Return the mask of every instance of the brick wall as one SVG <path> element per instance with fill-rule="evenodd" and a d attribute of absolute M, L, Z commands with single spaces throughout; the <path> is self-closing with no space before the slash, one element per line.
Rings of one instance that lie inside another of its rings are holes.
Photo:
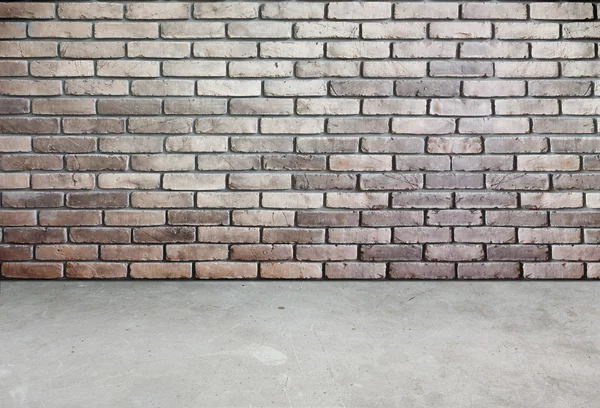
<path fill-rule="evenodd" d="M 235 2 L 50 2 L 0 3 L 0 179 L 1 274 L 9 278 L 443 278 L 600 278 L 600 140 L 597 125 L 599 81 L 597 4 L 589 2 L 375 2 L 265 1 Z"/>

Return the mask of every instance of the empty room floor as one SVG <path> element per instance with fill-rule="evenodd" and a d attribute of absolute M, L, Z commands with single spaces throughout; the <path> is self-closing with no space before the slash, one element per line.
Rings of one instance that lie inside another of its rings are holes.
<path fill-rule="evenodd" d="M 600 394 L 596 381 L 600 366 L 599 285 L 580 282 L 333 282 L 269 281 L 199 282 L 2 281 L 0 298 L 0 407 L 147 407 L 439 407 L 526 407 L 531 408 L 596 407 Z"/>

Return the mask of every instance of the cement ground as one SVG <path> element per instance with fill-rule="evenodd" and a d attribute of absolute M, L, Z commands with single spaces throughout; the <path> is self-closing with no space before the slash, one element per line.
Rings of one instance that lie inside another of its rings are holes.
<path fill-rule="evenodd" d="M 2 281 L 0 299 L 0 407 L 101 408 L 259 407 L 476 408 L 567 408 L 600 406 L 600 284 L 593 282 L 301 282 L 297 281 L 199 282 Z"/>

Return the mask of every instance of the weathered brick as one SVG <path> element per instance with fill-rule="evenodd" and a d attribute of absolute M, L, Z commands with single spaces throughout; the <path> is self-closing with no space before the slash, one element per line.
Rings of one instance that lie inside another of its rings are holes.
<path fill-rule="evenodd" d="M 65 273 L 68 278 L 83 279 L 99 279 L 122 278 L 127 278 L 127 264 L 122 263 L 100 262 L 68 262 L 65 269 Z"/>
<path fill-rule="evenodd" d="M 166 245 L 166 259 L 172 261 L 199 261 L 222 260 L 227 259 L 229 251 L 227 245 L 211 244 L 190 244 L 186 245 Z"/>
<path fill-rule="evenodd" d="M 154 260 L 159 261 L 163 259 L 163 247 L 160 245 L 101 245 L 101 260 L 124 261 L 152 261 Z"/>
<path fill-rule="evenodd" d="M 245 262 L 233 262 L 229 261 L 227 262 L 197 262 L 195 265 L 195 277 L 201 279 L 229 279 L 252 278 L 256 278 L 258 275 L 258 270 L 257 263 Z"/>
<path fill-rule="evenodd" d="M 335 263 L 325 263 L 325 276 L 330 279 L 381 279 L 386 277 L 386 263 L 341 262 L 337 262 Z"/>
<path fill-rule="evenodd" d="M 30 279 L 54 279 L 63 277 L 63 263 L 39 262 L 32 263 L 28 262 L 11 263 L 13 262 L 4 262 L 1 266 L 0 273 L 1 271 L 2 276 L 9 278 Z"/>
<path fill-rule="evenodd" d="M 518 279 L 520 276 L 520 268 L 518 263 L 508 262 L 483 262 L 479 263 L 470 263 L 458 264 L 457 272 L 459 279 Z"/>
<path fill-rule="evenodd" d="M 292 245 L 286 245 L 280 244 L 276 245 L 264 244 L 256 244 L 252 245 L 232 245 L 230 251 L 230 256 L 232 260 L 249 261 L 264 261 L 287 260 L 291 260 L 293 257 L 293 252 Z"/>
<path fill-rule="evenodd" d="M 527 279 L 581 279 L 584 275 L 584 267 L 582 263 L 549 262 L 551 263 L 523 263 L 523 276 Z"/>
<path fill-rule="evenodd" d="M 310 263 L 289 262 L 273 263 L 269 262 L 267 263 L 261 263 L 260 270 L 260 277 L 267 279 L 317 279 L 322 277 L 322 264 Z"/>
<path fill-rule="evenodd" d="M 61 19 L 78 20 L 89 20 L 116 19 L 121 19 L 123 16 L 124 5 L 115 3 L 77 3 L 73 2 L 65 3 L 58 3 L 58 15 Z"/>
<path fill-rule="evenodd" d="M 130 266 L 130 275 L 132 278 L 143 279 L 171 279 L 192 278 L 192 263 L 132 263 Z"/>
<path fill-rule="evenodd" d="M 455 275 L 455 268 L 453 263 L 418 262 L 396 262 L 390 263 L 389 272 L 389 277 L 392 279 L 454 279 Z"/>
<path fill-rule="evenodd" d="M 481 261 L 484 257 L 484 250 L 483 245 L 475 244 L 429 244 L 425 246 L 425 259 L 429 261 L 449 261 L 453 262 L 462 261 Z"/>

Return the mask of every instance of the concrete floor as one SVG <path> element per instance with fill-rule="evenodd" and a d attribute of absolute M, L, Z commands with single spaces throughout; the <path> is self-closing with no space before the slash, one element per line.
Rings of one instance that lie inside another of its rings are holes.
<path fill-rule="evenodd" d="M 550 408 L 599 407 L 600 391 L 597 383 L 600 372 L 600 286 L 593 282 L 266 282 L 103 282 L 81 281 L 27 282 L 3 281 L 0 296 L 0 407 L 103 407 L 180 407 L 277 407 L 454 408 L 471 407 Z"/>

